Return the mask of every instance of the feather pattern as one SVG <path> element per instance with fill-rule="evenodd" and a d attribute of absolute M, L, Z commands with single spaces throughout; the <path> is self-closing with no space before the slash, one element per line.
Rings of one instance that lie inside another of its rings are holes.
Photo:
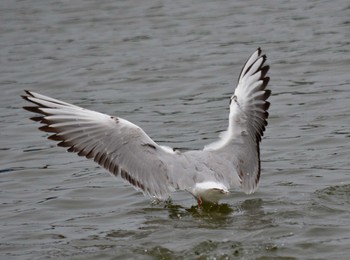
<path fill-rule="evenodd" d="M 266 88 L 270 78 L 266 76 L 270 66 L 265 65 L 266 60 L 266 56 L 261 54 L 261 50 L 259 47 L 251 56 L 245 64 L 240 74 L 238 84 L 231 99 L 230 105 L 229 126 L 227 131 L 222 134 L 220 140 L 206 146 L 204 150 L 211 151 L 231 157 L 237 170 L 239 176 L 242 189 L 247 193 L 254 192 L 259 182 L 261 173 L 260 150 L 259 144 L 267 125 L 267 119 L 269 115 L 267 111 L 270 105 L 267 100 L 272 92 Z"/>
<path fill-rule="evenodd" d="M 267 124 L 268 110 L 270 104 L 267 100 L 271 93 L 266 87 L 269 81 L 267 74 L 269 66 L 265 65 L 266 57 L 259 48 L 255 51 L 244 65 L 239 77 L 238 84 L 230 100 L 229 125 L 227 131 L 223 133 L 218 141 L 207 146 L 203 150 L 182 152 L 157 144 L 138 126 L 120 117 L 116 117 L 86 109 L 28 90 L 22 97 L 33 105 L 23 107 L 28 111 L 39 114 L 31 119 L 42 124 L 40 130 L 51 134 L 48 139 L 58 142 L 58 146 L 64 147 L 69 151 L 93 160 L 106 169 L 114 176 L 119 176 L 145 194 L 158 199 L 166 199 L 171 192 L 180 189 L 189 191 L 200 201 L 204 199 L 214 202 L 228 193 L 229 188 L 240 187 L 247 193 L 253 192 L 256 188 L 260 178 L 260 150 L 259 145 Z"/>

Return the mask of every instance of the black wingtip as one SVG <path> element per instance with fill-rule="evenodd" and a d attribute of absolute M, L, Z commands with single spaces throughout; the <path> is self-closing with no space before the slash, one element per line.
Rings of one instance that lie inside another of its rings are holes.
<path fill-rule="evenodd" d="M 20 96 L 22 97 L 20 98 L 22 98 L 27 101 L 31 102 L 33 101 L 29 98 L 34 97 L 34 95 L 31 91 L 27 90 L 24 90 L 25 94 Z"/>
<path fill-rule="evenodd" d="M 270 80 L 270 77 L 265 77 L 263 80 L 263 84 L 262 85 L 264 89 L 265 89 L 268 84 Z"/>
<path fill-rule="evenodd" d="M 48 138 L 49 140 L 58 141 L 62 141 L 63 140 L 62 136 L 58 136 L 57 134 L 52 134 L 54 135 L 50 135 Z"/>
<path fill-rule="evenodd" d="M 30 102 L 29 97 L 30 96 L 22 95 L 21 94 L 21 98 L 25 100 Z"/>
<path fill-rule="evenodd" d="M 25 93 L 29 96 L 34 97 L 34 96 L 31 91 L 27 90 L 24 90 Z"/>
<path fill-rule="evenodd" d="M 265 78 L 266 75 L 270 68 L 270 66 L 268 65 L 266 65 L 262 67 L 261 70 L 261 78 L 260 76 L 261 79 Z"/>
<path fill-rule="evenodd" d="M 261 48 L 262 47 L 258 47 L 257 49 L 259 57 L 260 56 L 262 51 Z"/>
<path fill-rule="evenodd" d="M 56 129 L 46 125 L 39 127 L 39 131 L 40 130 L 44 132 L 55 133 L 57 133 L 57 130 Z"/>
<path fill-rule="evenodd" d="M 265 105 L 264 103 L 263 108 L 267 114 L 267 110 L 268 110 L 270 106 L 270 102 L 266 101 L 265 100 Z M 268 114 L 267 115 L 268 117 Z"/>
<path fill-rule="evenodd" d="M 25 106 L 22 108 L 30 112 L 37 113 L 42 113 L 40 112 L 38 107 Z"/>
<path fill-rule="evenodd" d="M 30 119 L 37 122 L 42 122 L 44 118 L 42 117 L 44 116 L 38 116 L 34 117 L 31 117 Z"/>
<path fill-rule="evenodd" d="M 263 96 L 263 99 L 266 100 L 270 97 L 271 93 L 271 90 L 267 89 L 263 91 L 265 91 L 265 92 Z"/>

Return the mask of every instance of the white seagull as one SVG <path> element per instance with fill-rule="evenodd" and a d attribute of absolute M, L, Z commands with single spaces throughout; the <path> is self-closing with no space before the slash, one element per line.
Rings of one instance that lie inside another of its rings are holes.
<path fill-rule="evenodd" d="M 230 98 L 230 108 L 228 129 L 220 135 L 219 140 L 204 147 L 204 149 L 183 152 L 159 145 L 154 141 L 138 126 L 122 118 L 108 115 L 79 107 L 53 98 L 29 91 L 22 97 L 35 105 L 23 108 L 41 115 L 30 118 L 43 124 L 39 129 L 43 131 L 53 133 L 47 139 L 59 141 L 58 146 L 67 147 L 69 151 L 93 160 L 106 169 L 115 177 L 120 176 L 139 190 L 155 199 L 166 200 L 174 190 L 185 190 L 191 193 L 197 200 L 199 206 L 204 202 L 216 203 L 223 197 L 228 194 L 231 188 L 241 188 L 245 193 L 249 194 L 255 191 L 260 178 L 260 151 L 259 144 L 267 123 L 269 103 L 267 100 L 271 93 L 266 87 L 269 81 L 267 74 L 269 66 L 265 64 L 266 56 L 261 54 L 259 47 L 250 57 L 243 67 L 238 80 L 238 84 L 233 94 Z"/>

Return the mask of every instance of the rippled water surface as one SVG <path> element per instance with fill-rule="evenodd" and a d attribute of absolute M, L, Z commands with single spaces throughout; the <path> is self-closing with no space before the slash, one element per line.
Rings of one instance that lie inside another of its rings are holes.
<path fill-rule="evenodd" d="M 56 1 L 17 1 L 3 0 L 0 4 L 0 72 L 0 259 L 131 259 L 196 259 L 217 258 L 268 259 L 272 258 L 347 259 L 350 252 L 350 73 L 350 1 L 184 1 Z M 199 149 L 216 138 L 227 124 L 229 98 L 233 91 L 242 65 L 250 54 L 259 46 L 267 53 L 271 71 L 270 87 L 272 91 L 269 124 L 261 145 L 262 177 L 258 191 L 250 196 L 236 191 L 219 205 L 198 210 L 192 197 L 185 192 L 175 193 L 172 202 L 155 204 L 121 180 L 113 180 L 106 171 L 83 158 L 67 153 L 45 138 L 47 134 L 37 131 L 38 125 L 27 119 L 32 115 L 20 108 L 26 104 L 20 97 L 24 89 L 29 89 L 91 109 L 125 118 L 139 125 L 159 143 L 186 149 Z"/>

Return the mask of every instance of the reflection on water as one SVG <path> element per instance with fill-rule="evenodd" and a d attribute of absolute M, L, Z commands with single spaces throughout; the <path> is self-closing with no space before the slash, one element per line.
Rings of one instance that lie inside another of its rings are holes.
<path fill-rule="evenodd" d="M 309 255 L 316 259 L 346 259 L 349 254 L 349 178 L 350 174 L 349 117 L 349 3 L 344 0 L 333 2 L 296 1 L 253 3 L 249 1 L 176 1 L 144 1 L 136 5 L 129 1 L 78 1 L 64 3 L 56 0 L 38 1 L 1 1 L 0 30 L 0 85 L 2 91 L 0 97 L 0 209 L 0 250 L 5 259 L 26 259 L 90 259 L 136 258 L 181 259 L 234 258 L 263 259 L 282 258 L 299 259 Z M 219 205 L 205 205 L 199 209 L 190 194 L 178 192 L 172 202 L 154 204 L 146 197 L 121 181 L 115 181 L 102 169 L 91 162 L 64 152 L 46 139 L 47 135 L 38 131 L 23 110 L 20 95 L 27 89 L 52 96 L 87 108 L 125 118 L 139 125 L 157 142 L 186 150 L 199 149 L 216 138 L 227 127 L 228 103 L 243 62 L 260 45 L 268 55 L 272 91 L 269 124 L 261 145 L 262 177 L 258 191 L 250 196 L 236 191 Z"/>
<path fill-rule="evenodd" d="M 203 221 L 207 221 L 211 225 L 220 225 L 224 223 L 232 214 L 234 210 L 227 204 L 216 204 L 204 203 L 199 207 L 195 205 L 189 208 L 185 208 L 179 205 L 167 204 L 166 207 L 169 211 L 169 217 L 172 218 L 182 219 L 186 217 L 197 218 L 201 219 Z"/>

